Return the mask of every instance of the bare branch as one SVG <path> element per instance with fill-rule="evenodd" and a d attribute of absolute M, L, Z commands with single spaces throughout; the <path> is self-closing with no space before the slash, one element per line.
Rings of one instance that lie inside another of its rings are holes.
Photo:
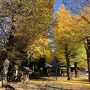
<path fill-rule="evenodd" d="M 76 11 L 71 8 L 69 9 L 71 10 L 82 18 L 89 24 L 90 24 L 90 21 L 82 15 L 81 14 L 76 12 Z"/>

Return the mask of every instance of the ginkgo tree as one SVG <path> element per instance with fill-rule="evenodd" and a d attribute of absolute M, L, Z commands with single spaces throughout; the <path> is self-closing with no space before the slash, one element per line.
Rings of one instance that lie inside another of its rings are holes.
<path fill-rule="evenodd" d="M 86 5 L 81 11 L 82 12 L 77 13 L 79 14 L 75 16 L 76 20 L 75 18 L 75 22 L 77 22 L 77 24 L 75 26 L 76 29 L 75 30 L 76 36 L 79 41 L 79 42 L 83 42 L 83 43 L 85 46 L 87 58 L 87 63 L 89 74 L 89 83 L 90 81 L 90 63 L 89 65 L 90 59 L 90 19 L 89 21 L 90 13 L 90 4 Z"/>
<path fill-rule="evenodd" d="M 26 49 L 28 44 L 32 43 L 33 40 L 37 39 L 38 35 L 43 35 L 47 34 L 48 28 L 50 24 L 52 17 L 53 11 L 53 7 L 54 1 L 52 0 L 1 0 L 0 3 L 0 32 L 2 33 L 0 37 L 0 41 L 2 42 L 3 46 L 6 46 L 6 51 L 10 51 L 12 54 L 13 48 L 14 48 L 18 46 L 19 44 L 19 47 L 23 47 L 23 50 Z M 21 43 L 24 43 L 24 46 L 22 46 L 23 44 Z M 16 46 L 17 41 L 18 43 Z"/>
<path fill-rule="evenodd" d="M 70 3 L 72 4 L 70 8 L 70 6 L 68 2 L 66 1 L 68 0 L 63 0 L 65 5 L 67 5 L 68 9 L 70 9 L 71 12 L 75 14 L 73 15 L 76 15 L 75 23 L 76 22 L 74 29 L 75 27 L 76 29 L 75 30 L 76 34 L 75 38 L 76 36 L 78 40 L 77 40 L 80 44 L 80 42 L 84 42 L 83 43 L 85 46 L 87 59 L 87 63 L 89 75 L 88 74 L 89 78 L 89 83 L 90 81 L 90 63 L 89 65 L 90 59 L 90 49 L 89 51 L 90 47 L 90 29 L 89 31 L 90 27 L 90 18 L 89 20 L 90 16 L 90 1 L 88 0 L 84 0 L 80 1 L 76 0 L 72 0 Z"/>
<path fill-rule="evenodd" d="M 40 56 L 41 54 L 41 56 L 44 55 L 46 56 L 47 60 L 47 62 L 49 62 L 51 58 L 51 51 L 50 46 L 48 42 L 48 38 L 44 36 L 40 35 L 36 38 L 38 39 L 36 39 L 31 43 L 33 44 L 29 44 L 27 50 L 29 56 L 30 58 L 31 54 L 34 59 L 38 59 Z"/>
<path fill-rule="evenodd" d="M 74 43 L 75 37 L 74 38 L 75 35 L 73 31 L 75 29 L 73 28 L 74 26 L 73 27 L 74 19 L 73 15 L 71 15 L 71 13 L 67 10 L 66 9 L 64 6 L 64 4 L 57 13 L 57 14 L 54 26 L 55 26 L 53 32 L 54 30 L 55 41 L 57 44 L 56 48 L 57 46 L 59 50 L 62 49 L 63 49 L 63 52 L 65 56 L 67 67 L 67 74 L 68 78 L 66 79 L 70 80 L 70 56 L 75 56 L 76 54 L 75 49 L 74 51 L 75 47 L 74 49 L 75 45 Z"/>
<path fill-rule="evenodd" d="M 28 56 L 27 49 L 28 45 L 29 45 L 33 42 L 31 41 L 35 41 L 39 35 L 43 35 L 47 34 L 48 28 L 51 22 L 53 12 L 53 8 L 54 0 L 0 0 L 0 43 L 2 43 L 2 46 L 6 49 L 7 55 L 6 59 L 8 57 L 11 62 L 11 60 L 20 66 L 22 65 L 22 61 L 26 61 Z"/>

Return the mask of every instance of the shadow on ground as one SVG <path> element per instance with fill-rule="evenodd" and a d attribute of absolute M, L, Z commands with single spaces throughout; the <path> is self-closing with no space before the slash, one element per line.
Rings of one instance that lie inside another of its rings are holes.
<path fill-rule="evenodd" d="M 74 87 L 70 85 L 56 84 L 53 82 L 51 82 L 47 83 L 49 82 L 45 83 L 42 81 L 42 83 L 34 82 L 32 81 L 28 83 L 22 83 L 12 84 L 16 89 L 17 90 L 90 90 L 90 87 L 79 86 L 78 88 L 78 86 L 74 88 Z"/>

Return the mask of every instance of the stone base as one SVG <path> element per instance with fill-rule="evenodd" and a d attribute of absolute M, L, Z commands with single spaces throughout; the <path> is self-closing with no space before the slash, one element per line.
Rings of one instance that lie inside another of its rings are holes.
<path fill-rule="evenodd" d="M 0 87 L 2 87 L 2 81 L 0 81 Z"/>
<path fill-rule="evenodd" d="M 4 81 L 0 83 L 2 83 L 2 86 L 6 86 L 8 84 L 7 81 L 3 80 Z"/>

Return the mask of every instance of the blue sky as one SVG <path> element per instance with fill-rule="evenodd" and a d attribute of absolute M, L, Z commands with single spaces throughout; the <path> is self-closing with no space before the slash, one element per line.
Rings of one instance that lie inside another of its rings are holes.
<path fill-rule="evenodd" d="M 58 1 L 60 0 L 56 0 L 54 7 L 54 10 L 57 11 L 58 11 L 59 7 L 63 4 L 61 1 L 62 0 Z"/>
<path fill-rule="evenodd" d="M 81 7 L 80 7 L 81 5 L 83 5 L 83 2 L 86 2 L 86 0 L 57 0 L 55 1 L 54 9 L 55 11 L 58 11 L 59 7 L 63 4 L 63 2 L 69 3 L 68 4 L 65 4 L 67 8 L 70 7 L 72 8 L 72 6 L 73 6 L 73 9 L 75 9 L 75 10 L 80 10 Z M 76 1 L 77 2 L 76 6 L 74 6 Z M 72 5 L 72 1 L 74 5 Z M 89 0 L 90 1 L 90 0 Z M 80 6 L 79 5 L 80 5 Z"/>

